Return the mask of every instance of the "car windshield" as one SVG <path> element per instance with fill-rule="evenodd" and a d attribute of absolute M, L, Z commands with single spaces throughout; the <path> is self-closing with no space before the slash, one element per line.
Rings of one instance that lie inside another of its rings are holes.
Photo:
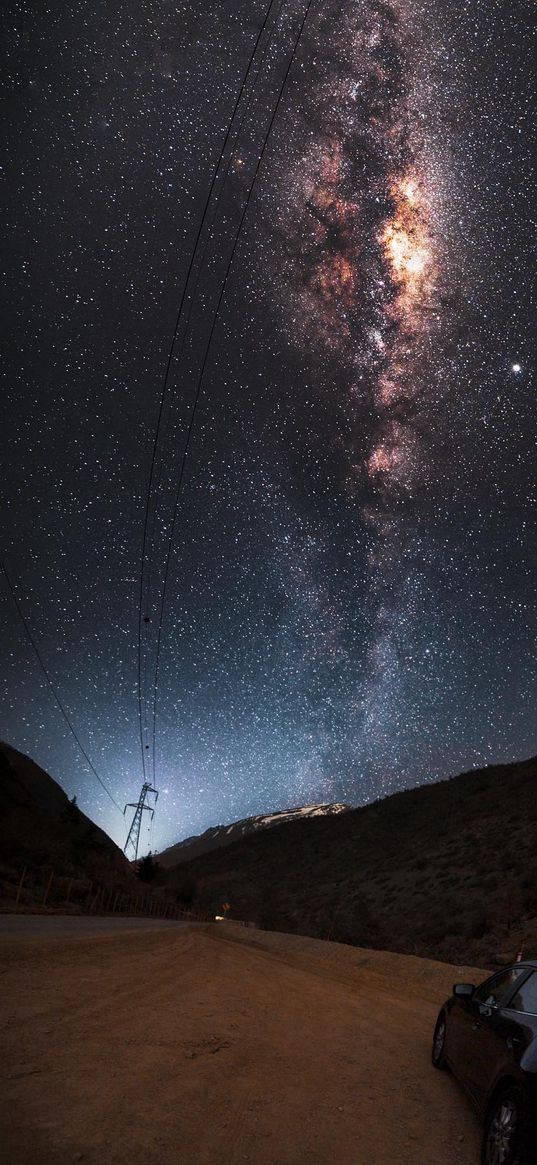
<path fill-rule="evenodd" d="M 501 1002 L 505 997 L 517 980 L 525 971 L 521 968 L 509 968 L 481 985 L 474 994 L 474 998 L 477 1002 L 487 1006 L 500 1006 Z"/>
<path fill-rule="evenodd" d="M 529 1014 L 537 1015 L 537 973 L 534 972 L 522 983 L 509 1003 L 509 1009 Z"/>

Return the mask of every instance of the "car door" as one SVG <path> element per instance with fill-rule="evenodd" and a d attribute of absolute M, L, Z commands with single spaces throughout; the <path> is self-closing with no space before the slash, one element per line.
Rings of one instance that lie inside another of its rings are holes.
<path fill-rule="evenodd" d="M 524 979 L 521 979 L 504 1003 L 503 1012 L 505 1024 L 504 1034 L 507 1048 L 510 1053 L 510 1063 L 518 1067 L 523 1059 L 527 1050 L 534 1042 L 537 1030 L 537 971 L 531 970 Z"/>
<path fill-rule="evenodd" d="M 456 1075 L 465 1086 L 469 1087 L 469 1060 L 471 1059 L 474 1036 L 472 1029 L 475 1015 L 473 1001 L 473 997 L 455 997 L 449 1013 L 446 1041 L 446 1053 Z"/>
<path fill-rule="evenodd" d="M 520 1029 L 520 1017 L 517 1012 L 510 1010 L 512 1000 L 524 992 L 525 983 L 530 974 L 528 968 L 511 968 L 512 978 L 510 983 L 503 980 L 493 985 L 488 995 L 483 993 L 485 997 L 473 998 L 473 1021 L 471 1028 L 472 1051 L 468 1059 L 468 1087 L 478 1103 L 482 1103 L 489 1093 L 497 1078 L 508 1074 L 511 1066 L 519 1061 L 522 1048 Z"/>
<path fill-rule="evenodd" d="M 498 995 L 513 985 L 513 974 L 510 969 L 497 972 L 478 987 L 472 996 L 454 996 L 447 1025 L 446 1054 L 461 1082 L 470 1087 L 472 1076 L 469 1068 L 475 1053 L 476 1031 L 475 1024 L 476 1002 L 482 1003 L 495 993 Z"/>

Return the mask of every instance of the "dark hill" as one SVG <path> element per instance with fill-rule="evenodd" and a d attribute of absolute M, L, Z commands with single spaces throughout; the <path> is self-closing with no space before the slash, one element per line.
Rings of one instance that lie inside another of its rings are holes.
<path fill-rule="evenodd" d="M 168 868 L 218 848 L 229 845 L 259 830 L 276 828 L 292 820 L 338 814 L 349 811 L 350 806 L 339 803 L 324 803 L 310 805 L 242 819 L 229 825 L 218 825 L 207 829 L 203 834 L 189 837 L 156 855 L 160 867 Z"/>
<path fill-rule="evenodd" d="M 43 868 L 52 869 L 60 876 L 79 878 L 124 877 L 130 881 L 132 876 L 129 865 L 121 851 L 110 838 L 70 801 L 58 784 L 42 769 L 28 757 L 2 742 L 0 746 L 0 869 L 4 879 L 10 880 L 25 868 L 36 876 Z"/>
<path fill-rule="evenodd" d="M 178 888 L 187 886 L 198 906 L 219 913 L 224 902 L 231 902 L 231 914 L 256 921 L 262 927 L 480 965 L 495 953 L 525 939 L 537 955 L 537 950 L 537 859 L 537 758 L 524 762 L 471 771 L 446 781 L 397 794 L 375 804 L 337 815 L 291 821 L 271 830 L 264 830 L 178 866 L 169 875 Z"/>

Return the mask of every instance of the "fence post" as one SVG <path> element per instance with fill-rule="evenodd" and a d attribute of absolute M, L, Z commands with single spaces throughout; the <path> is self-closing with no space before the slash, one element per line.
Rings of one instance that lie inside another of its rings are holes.
<path fill-rule="evenodd" d="M 87 898 L 85 905 L 85 909 L 87 910 L 89 909 L 89 905 L 91 901 L 93 886 L 93 882 L 90 882 L 90 885 Z"/>
<path fill-rule="evenodd" d="M 65 900 L 67 903 L 70 899 L 70 897 L 72 886 L 73 880 L 74 879 L 70 878 L 67 890 L 67 892 Z"/>
<path fill-rule="evenodd" d="M 114 902 L 113 900 L 112 912 L 115 913 L 116 909 L 116 906 L 119 896 L 117 891 L 115 894 Z"/>
<path fill-rule="evenodd" d="M 54 876 L 54 871 L 52 871 L 50 875 L 48 883 L 44 893 L 42 904 L 44 906 L 46 903 L 48 896 L 52 883 Z"/>
<path fill-rule="evenodd" d="M 15 902 L 15 906 L 17 906 L 19 902 L 20 895 L 26 874 L 27 870 L 25 866 L 22 872 L 17 891 Z"/>

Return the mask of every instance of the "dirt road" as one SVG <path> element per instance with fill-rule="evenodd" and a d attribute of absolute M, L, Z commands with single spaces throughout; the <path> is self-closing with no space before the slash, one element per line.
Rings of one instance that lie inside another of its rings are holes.
<path fill-rule="evenodd" d="M 479 1130 L 470 1108 L 449 1075 L 433 1071 L 428 1062 L 431 1030 L 437 1007 L 455 978 L 466 978 L 464 972 L 421 960 L 379 952 L 366 952 L 304 939 L 228 929 L 222 928 L 172 930 L 71 940 L 3 941 L 0 965 L 4 1011 L 1 1134 L 10 1165 L 62 1165 L 79 1160 L 86 1165 L 254 1165 L 477 1165 Z"/>
<path fill-rule="evenodd" d="M 86 938 L 100 934 L 124 934 L 130 932 L 150 931 L 182 928 L 196 924 L 188 923 L 178 920 L 167 920 L 125 916 L 84 916 L 68 915 L 0 914 L 0 943 L 10 940 L 30 940 L 34 938 L 50 939 L 55 938 Z"/>

